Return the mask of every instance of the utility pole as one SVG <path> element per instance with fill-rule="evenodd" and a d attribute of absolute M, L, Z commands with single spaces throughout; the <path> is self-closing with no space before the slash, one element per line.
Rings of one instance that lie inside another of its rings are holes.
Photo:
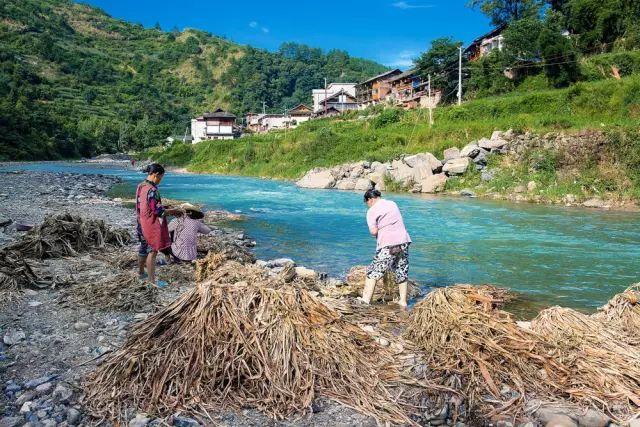
<path fill-rule="evenodd" d="M 433 103 L 431 91 L 431 74 L 429 74 L 428 77 L 428 90 L 429 106 L 428 104 L 429 112 L 429 122 L 430 128 L 433 124 L 433 117 L 432 113 Z"/>
<path fill-rule="evenodd" d="M 266 102 L 264 101 L 262 102 L 263 108 L 263 112 L 262 112 L 264 116 L 266 113 Z"/>
<path fill-rule="evenodd" d="M 325 91 L 324 102 L 324 114 L 326 118 L 327 110 L 327 79 L 325 76 L 324 81 L 324 87 Z"/>
<path fill-rule="evenodd" d="M 458 105 L 461 105 L 462 101 L 462 46 L 460 46 L 459 49 L 459 63 L 458 84 Z"/>

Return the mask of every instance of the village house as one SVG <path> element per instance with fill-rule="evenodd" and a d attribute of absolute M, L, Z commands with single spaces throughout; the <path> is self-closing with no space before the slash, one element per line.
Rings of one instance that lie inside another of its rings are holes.
<path fill-rule="evenodd" d="M 495 50 L 501 51 L 504 47 L 504 40 L 503 33 L 506 28 L 506 25 L 502 25 L 472 41 L 470 45 L 465 49 L 465 53 L 471 62 L 487 55 L 491 52 Z"/>
<path fill-rule="evenodd" d="M 331 83 L 324 89 L 312 89 L 313 107 L 313 113 L 317 113 L 325 109 L 325 98 L 328 103 L 333 100 L 334 105 L 340 112 L 350 108 L 351 103 L 350 98 L 355 100 L 356 94 L 356 83 Z M 342 99 L 344 105 L 339 105 Z M 336 99 L 336 94 L 339 97 Z"/>
<path fill-rule="evenodd" d="M 213 113 L 205 113 L 201 116 L 191 120 L 191 134 L 194 144 L 198 143 L 204 140 L 220 140 L 233 139 L 240 134 L 235 126 L 236 115 L 217 108 Z"/>
<path fill-rule="evenodd" d="M 404 108 L 417 108 L 420 104 L 420 97 L 425 94 L 426 84 L 419 76 L 416 71 L 412 69 L 404 72 L 388 80 L 392 90 L 388 96 L 390 102 Z"/>
<path fill-rule="evenodd" d="M 369 79 L 361 83 L 356 86 L 356 101 L 361 108 L 362 108 L 384 102 L 391 91 L 389 80 L 398 75 L 402 74 L 402 71 L 398 69 L 394 69 L 383 73 Z"/>
<path fill-rule="evenodd" d="M 316 116 L 323 115 L 330 109 L 333 109 L 341 113 L 348 110 L 353 110 L 358 109 L 358 104 L 355 96 L 350 93 L 343 90 L 339 90 L 341 91 L 337 92 L 323 100 L 322 104 L 318 110 L 314 112 Z"/>
<path fill-rule="evenodd" d="M 306 121 L 310 120 L 313 112 L 310 107 L 304 104 L 300 104 L 290 110 L 288 110 L 288 114 L 291 118 L 291 126 L 295 127 L 296 126 Z"/>

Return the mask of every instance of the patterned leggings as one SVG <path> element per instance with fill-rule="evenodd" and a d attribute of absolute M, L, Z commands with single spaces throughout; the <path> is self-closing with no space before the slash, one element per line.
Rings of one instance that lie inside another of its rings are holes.
<path fill-rule="evenodd" d="M 397 284 L 408 280 L 409 260 L 409 251 L 408 253 L 409 243 L 401 244 L 401 252 L 395 255 L 390 254 L 389 247 L 382 248 L 376 251 L 376 253 L 372 262 L 367 268 L 367 278 L 378 280 L 384 276 L 385 272 L 393 270 Z"/>

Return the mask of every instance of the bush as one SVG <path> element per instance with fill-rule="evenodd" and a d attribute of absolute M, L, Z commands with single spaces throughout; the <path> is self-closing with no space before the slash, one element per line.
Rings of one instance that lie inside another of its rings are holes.
<path fill-rule="evenodd" d="M 377 129 L 385 127 L 391 124 L 399 122 L 404 114 L 404 110 L 401 110 L 397 108 L 388 108 L 383 110 L 380 114 L 373 119 L 371 123 L 372 127 Z"/>

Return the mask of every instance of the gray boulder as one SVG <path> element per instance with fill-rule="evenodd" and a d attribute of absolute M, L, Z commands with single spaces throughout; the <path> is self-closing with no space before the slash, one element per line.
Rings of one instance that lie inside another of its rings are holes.
<path fill-rule="evenodd" d="M 365 178 L 361 178 L 356 181 L 354 188 L 354 190 L 365 191 L 371 188 L 371 182 L 369 179 Z"/>
<path fill-rule="evenodd" d="M 480 152 L 480 147 L 475 143 L 470 143 L 465 146 L 460 152 L 460 157 L 466 157 L 475 158 Z"/>
<path fill-rule="evenodd" d="M 345 178 L 335 183 L 335 188 L 341 190 L 353 190 L 355 187 L 356 183 L 356 179 L 352 178 Z"/>
<path fill-rule="evenodd" d="M 458 158 L 449 160 L 444 164 L 443 168 L 443 172 L 449 175 L 460 175 L 465 173 L 469 166 L 470 161 L 468 157 Z"/>
<path fill-rule="evenodd" d="M 322 189 L 331 188 L 335 185 L 336 181 L 331 171 L 327 170 L 315 171 L 313 170 L 308 173 L 301 179 L 297 182 L 297 186 L 304 188 L 317 188 Z"/>
<path fill-rule="evenodd" d="M 392 168 L 389 172 L 391 176 L 394 180 L 406 185 L 414 181 L 414 169 L 402 161 L 398 160 L 394 160 L 391 164 Z"/>
<path fill-rule="evenodd" d="M 445 150 L 444 150 L 443 154 L 445 163 L 449 160 L 455 159 L 460 157 L 460 150 L 456 147 L 452 147 Z"/>
<path fill-rule="evenodd" d="M 448 177 L 443 173 L 439 173 L 423 179 L 420 183 L 422 193 L 435 193 L 440 192 L 444 190 Z"/>
<path fill-rule="evenodd" d="M 500 150 L 509 143 L 503 139 L 489 139 L 483 138 L 478 141 L 478 146 L 488 151 Z"/>
<path fill-rule="evenodd" d="M 431 153 L 426 153 L 424 154 L 418 154 L 411 156 L 407 157 L 403 159 L 404 163 L 413 169 L 413 181 L 417 183 L 433 174 L 432 159 L 426 156 Z M 436 162 L 440 163 L 435 157 L 431 155 Z"/>

